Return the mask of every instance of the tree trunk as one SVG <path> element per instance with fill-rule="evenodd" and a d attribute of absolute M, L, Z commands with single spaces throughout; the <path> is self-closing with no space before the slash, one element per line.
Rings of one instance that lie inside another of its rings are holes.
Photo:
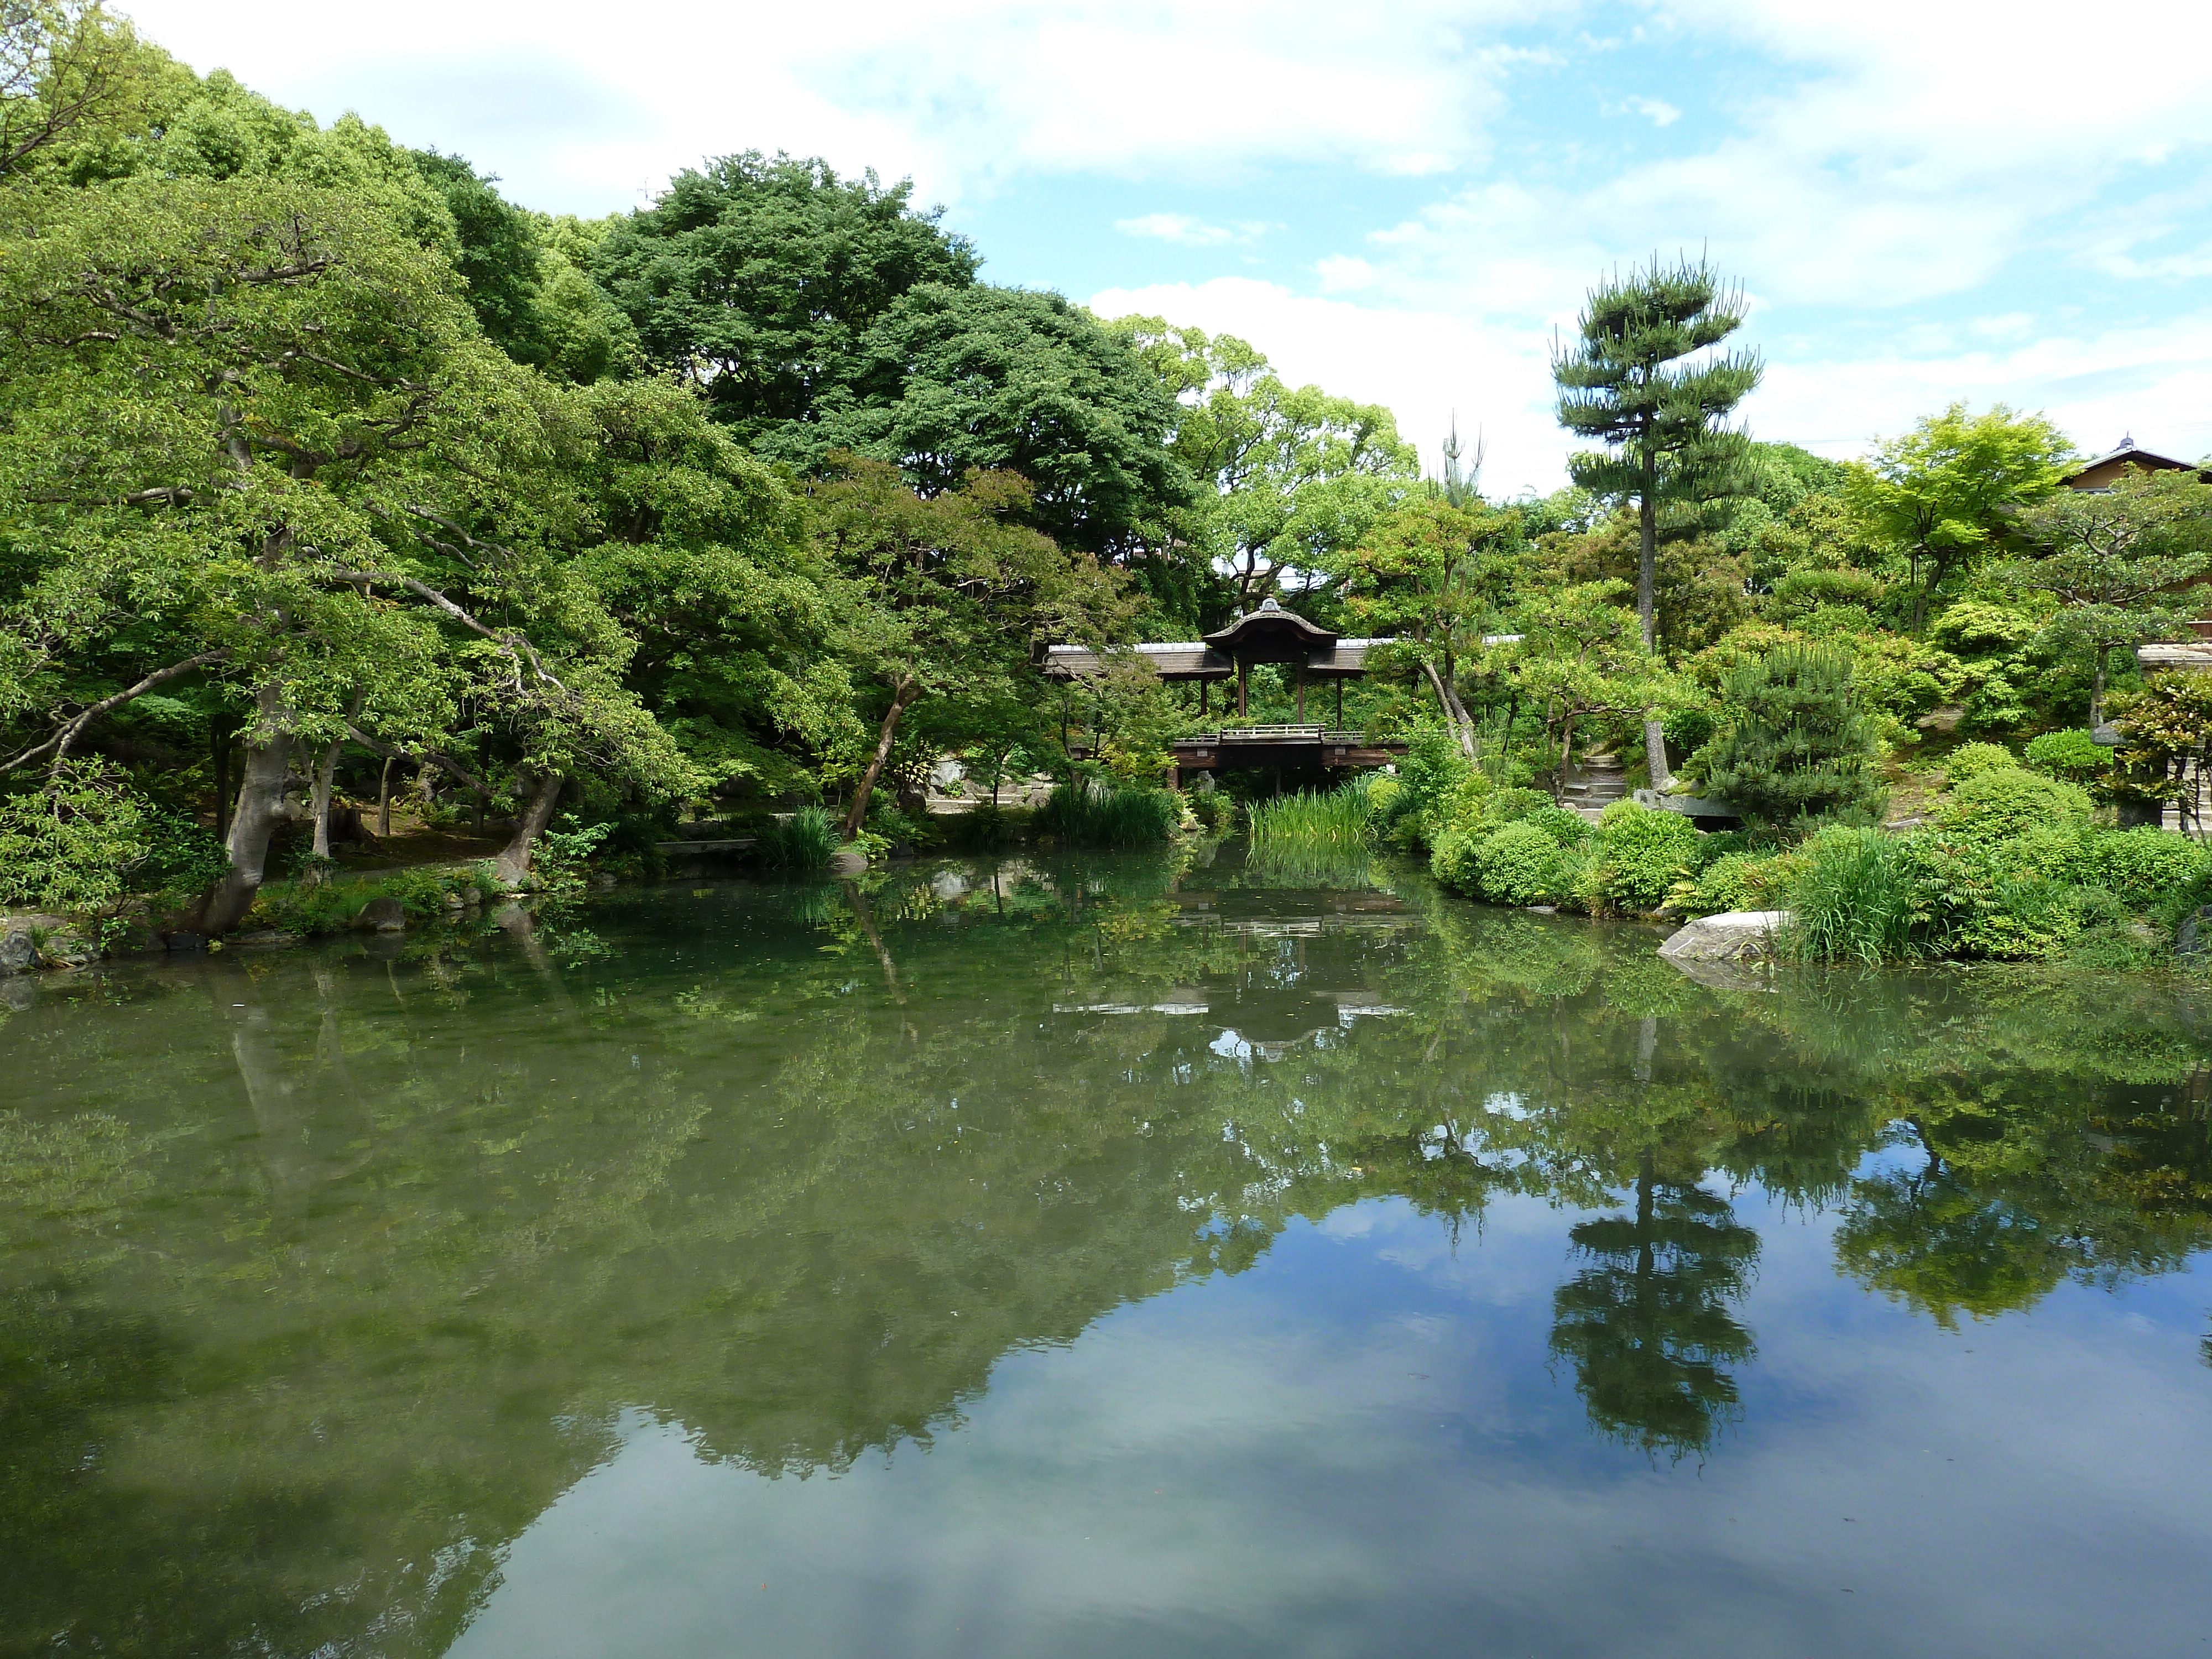
<path fill-rule="evenodd" d="M 1656 452 L 1647 448 L 1644 459 L 1644 478 L 1639 507 L 1639 542 L 1637 599 L 1643 644 L 1647 654 L 1656 653 Z M 1661 720 L 1647 714 L 1644 724 L 1647 764 L 1652 789 L 1665 789 L 1671 781 Z"/>
<path fill-rule="evenodd" d="M 232 817 L 231 763 L 235 748 L 235 723 L 224 714 L 217 714 L 210 723 L 215 785 L 216 839 L 227 842 Z"/>
<path fill-rule="evenodd" d="M 185 918 L 185 930 L 211 936 L 231 931 L 251 907 L 264 878 L 270 839 L 284 816 L 283 806 L 292 745 L 289 711 L 280 684 L 265 684 L 258 696 L 252 741 L 246 745 L 246 765 L 225 842 L 230 863 Z"/>
<path fill-rule="evenodd" d="M 1656 453 L 1647 446 L 1642 459 L 1643 480 L 1639 502 L 1639 542 L 1637 601 L 1644 647 L 1648 654 L 1656 650 Z"/>
<path fill-rule="evenodd" d="M 1672 781 L 1672 775 L 1666 752 L 1662 720 L 1647 714 L 1644 722 L 1644 739 L 1651 787 L 1655 790 L 1665 790 Z"/>
<path fill-rule="evenodd" d="M 904 712 L 920 696 L 919 684 L 909 680 L 896 689 L 893 700 L 881 726 L 878 742 L 858 785 L 842 830 L 848 842 L 856 836 L 865 819 L 872 793 L 891 750 L 897 726 Z"/>
<path fill-rule="evenodd" d="M 2093 732 L 2103 723 L 2103 710 L 2107 685 L 2109 644 L 2100 643 L 2096 651 L 2089 724 Z"/>
<path fill-rule="evenodd" d="M 330 855 L 329 823 L 330 805 L 336 765 L 342 745 L 342 742 L 335 741 L 327 746 L 318 764 L 311 797 L 313 830 L 313 854 L 317 859 L 328 859 Z"/>
<path fill-rule="evenodd" d="M 563 783 L 562 775 L 554 771 L 541 777 L 525 810 L 519 815 L 512 838 L 494 862 L 496 878 L 505 885 L 516 886 L 529 872 L 534 842 L 550 823 L 558 803 Z"/>
<path fill-rule="evenodd" d="M 380 776 L 377 836 L 380 842 L 389 839 L 390 834 L 390 777 L 394 757 L 386 756 Z"/>

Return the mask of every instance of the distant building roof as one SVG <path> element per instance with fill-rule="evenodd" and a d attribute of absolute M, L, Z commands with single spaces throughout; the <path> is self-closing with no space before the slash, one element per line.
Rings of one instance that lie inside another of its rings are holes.
<path fill-rule="evenodd" d="M 2129 435 L 2114 450 L 2079 465 L 2062 478 L 2062 484 L 2071 489 L 2091 491 L 2108 489 L 2129 467 L 2150 471 L 2197 469 L 2199 464 L 2170 457 L 2140 448 Z"/>

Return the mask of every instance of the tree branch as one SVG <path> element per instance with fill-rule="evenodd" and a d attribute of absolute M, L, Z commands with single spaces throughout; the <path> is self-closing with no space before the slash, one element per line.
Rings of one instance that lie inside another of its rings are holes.
<path fill-rule="evenodd" d="M 135 684 L 87 708 L 67 721 L 48 739 L 0 764 L 0 772 L 11 771 L 52 749 L 56 765 L 64 759 L 70 747 L 88 726 L 110 711 L 164 683 L 228 656 L 228 647 L 198 654 L 151 673 Z"/>
<path fill-rule="evenodd" d="M 444 769 L 483 799 L 490 800 L 494 793 L 458 761 L 442 752 L 427 749 L 411 751 L 380 743 L 349 723 L 345 727 L 350 739 L 386 758 L 412 763 L 429 763 Z"/>

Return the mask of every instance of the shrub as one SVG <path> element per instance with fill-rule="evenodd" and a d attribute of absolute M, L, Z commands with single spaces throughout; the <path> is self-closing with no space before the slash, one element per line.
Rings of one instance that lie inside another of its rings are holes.
<path fill-rule="evenodd" d="M 1475 847 L 1474 859 L 1477 885 L 1482 896 L 1501 902 L 1520 905 L 1554 902 L 1571 896 L 1583 861 L 1538 826 L 1524 822 L 1506 824 L 1488 835 Z"/>
<path fill-rule="evenodd" d="M 1669 906 L 1688 916 L 1696 917 L 1741 910 L 1758 910 L 1771 908 L 1776 892 L 1787 878 L 1787 869 L 1780 859 L 1738 851 L 1726 853 L 1707 863 L 1696 875 L 1677 883 L 1667 896 Z"/>
<path fill-rule="evenodd" d="M 1410 847 L 1428 846 L 1457 820 L 1462 794 L 1486 792 L 1489 781 L 1470 766 L 1452 735 L 1439 725 L 1427 724 L 1413 727 L 1407 734 L 1408 754 L 1398 764 L 1398 775 L 1404 794 L 1392 813 L 1394 838 Z"/>
<path fill-rule="evenodd" d="M 1604 808 L 1598 828 L 1594 887 L 1601 904 L 1609 908 L 1651 909 L 1662 903 L 1696 858 L 1698 833 L 1686 817 L 1620 800 Z"/>
<path fill-rule="evenodd" d="M 2014 766 L 1978 773 L 1955 787 L 1932 814 L 1938 823 L 1955 835 L 1988 841 L 2013 837 L 2035 827 L 2086 824 L 2092 811 L 2088 795 L 2079 787 Z"/>
<path fill-rule="evenodd" d="M 1984 742 L 1973 742 L 1962 745 L 1945 758 L 1945 773 L 1947 786 L 1954 788 L 1969 780 L 1992 771 L 2020 769 L 2020 761 L 2003 745 Z"/>
<path fill-rule="evenodd" d="M 2028 743 L 2024 755 L 2030 768 L 2069 781 L 2081 784 L 2110 769 L 2113 752 L 2096 743 L 2089 732 L 2081 729 L 2066 729 L 2043 733 Z"/>
<path fill-rule="evenodd" d="M 1916 943 L 1921 953 L 1997 959 L 2028 959 L 2047 957 L 2079 927 L 2078 887 L 2059 876 L 2049 875 L 2018 842 L 1923 836 L 1903 844 L 1912 873 L 1913 899 L 1921 923 Z"/>
<path fill-rule="evenodd" d="M 1499 821 L 1523 823 L 1540 830 L 1564 848 L 1577 847 L 1591 839 L 1594 830 L 1589 822 L 1580 814 L 1566 808 L 1547 804 L 1516 819 Z"/>
<path fill-rule="evenodd" d="M 1784 945 L 1793 954 L 1813 960 L 1878 962 L 1920 953 L 1915 930 L 1916 872 L 1907 843 L 1877 830 L 1832 825 L 1810 837 L 1795 857 L 1796 870 L 1787 889 L 1787 907 L 1792 916 Z"/>
<path fill-rule="evenodd" d="M 794 870 L 812 870 L 826 867 L 843 841 L 836 817 L 825 806 L 814 805 L 800 808 L 781 821 L 772 821 L 762 829 L 756 843 L 763 861 L 774 867 Z"/>
<path fill-rule="evenodd" d="M 2212 851 L 2187 837 L 2152 827 L 2095 831 L 2084 837 L 2084 855 L 2079 879 L 2108 890 L 2136 911 L 2161 910 L 2177 896 L 2194 894 L 2212 875 Z"/>
<path fill-rule="evenodd" d="M 1370 833 L 1379 834 L 1384 831 L 1408 803 L 1407 791 L 1401 779 L 1385 773 L 1376 772 L 1364 775 L 1354 787 L 1359 790 Z"/>
<path fill-rule="evenodd" d="M 1072 844 L 1107 847 L 1125 847 L 1157 844 L 1168 841 L 1180 819 L 1180 810 L 1176 797 L 1166 790 L 1133 786 L 1102 787 L 1085 781 L 1056 787 L 1035 817 L 1037 828 Z"/>
<path fill-rule="evenodd" d="M 1479 895 L 1480 884 L 1476 852 L 1480 838 L 1478 832 L 1455 827 L 1444 831 L 1437 837 L 1431 855 L 1431 872 L 1442 884 L 1463 894 Z"/>
<path fill-rule="evenodd" d="M 1871 765 L 1877 750 L 1876 739 L 1853 694 L 1851 659 L 1839 651 L 1786 644 L 1766 655 L 1739 662 L 1729 673 L 1723 691 L 1733 720 L 1711 745 L 1703 768 L 1708 786 L 1748 817 L 1777 825 L 1851 808 L 1878 809 L 1883 795 Z"/>

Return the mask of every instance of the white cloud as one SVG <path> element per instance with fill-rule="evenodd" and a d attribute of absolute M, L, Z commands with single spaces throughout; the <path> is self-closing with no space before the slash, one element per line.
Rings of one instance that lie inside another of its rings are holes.
<path fill-rule="evenodd" d="M 1530 56 L 1492 43 L 1500 23 L 1542 15 L 1537 0 L 1401 0 L 1382 13 L 1311 0 L 1212 0 L 1204 5 L 1086 0 L 1042 8 L 1007 0 L 953 0 L 930 7 L 867 0 L 841 7 L 834 29 L 808 10 L 668 0 L 615 27 L 580 0 L 477 0 L 470 5 L 390 0 L 372 15 L 258 0 L 125 0 L 144 30 L 202 70 L 227 65 L 260 89 L 327 116 L 356 104 L 417 143 L 475 135 L 472 149 L 550 206 L 589 193 L 604 207 L 701 156 L 751 147 L 823 154 L 841 166 L 914 174 L 927 197 L 957 200 L 1016 176 L 1073 170 L 1216 180 L 1243 168 L 1306 162 L 1415 176 L 1465 164 L 1480 155 L 1486 123 L 1501 109 L 1500 79 Z M 485 106 L 532 100 L 549 112 L 568 108 L 581 84 L 587 101 L 633 112 L 615 129 L 578 133 L 549 158 L 531 144 L 507 144 L 481 117 Z M 412 88 L 427 59 L 468 72 L 426 97 Z"/>
<path fill-rule="evenodd" d="M 1233 225 L 1212 224 L 1181 213 L 1158 212 L 1115 222 L 1116 229 L 1126 235 L 1164 240 L 1183 246 L 1212 246 L 1255 241 L 1270 228 L 1263 222 L 1241 221 Z"/>
<path fill-rule="evenodd" d="M 1554 489 L 1560 481 L 1562 444 L 1552 417 L 1547 341 L 1527 331 L 1482 326 L 1462 316 L 1364 306 L 1341 300 L 1302 296 L 1279 284 L 1239 276 L 1205 282 L 1103 290 L 1088 302 L 1102 317 L 1139 313 L 1245 338 L 1267 356 L 1285 380 L 1321 385 L 1334 393 L 1389 406 L 1431 471 L 1441 465 L 1437 450 L 1452 420 L 1470 441 L 1480 429 L 1488 448 L 1482 487 L 1493 495 Z"/>
<path fill-rule="evenodd" d="M 1635 95 L 1626 100 L 1620 105 L 1608 109 L 1607 113 L 1631 113 L 1642 115 L 1652 120 L 1656 126 L 1664 128 L 1680 119 L 1683 112 L 1677 106 L 1662 100 Z"/>

